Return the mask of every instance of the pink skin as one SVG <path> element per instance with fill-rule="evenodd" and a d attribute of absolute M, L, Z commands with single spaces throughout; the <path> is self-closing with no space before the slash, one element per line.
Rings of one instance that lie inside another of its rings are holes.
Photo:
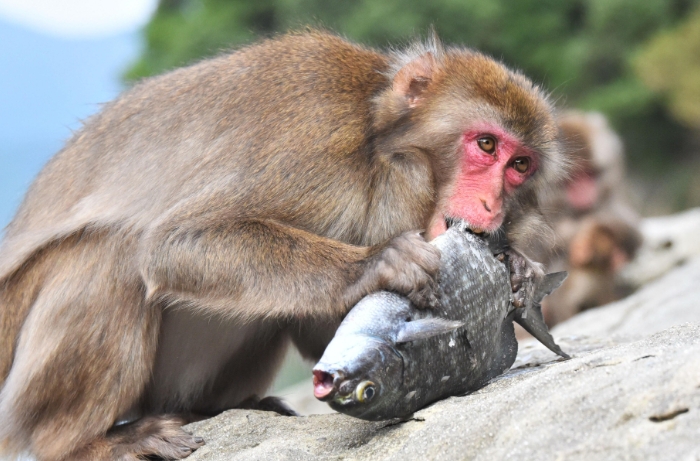
<path fill-rule="evenodd" d="M 454 184 L 452 196 L 448 200 L 444 210 L 439 210 L 431 220 L 427 237 L 432 239 L 446 231 L 445 216 L 466 220 L 474 231 L 494 231 L 500 227 L 504 219 L 503 206 L 503 199 L 510 195 L 536 171 L 538 158 L 535 153 L 525 148 L 515 136 L 497 126 L 489 125 L 466 131 L 463 136 L 463 155 L 459 171 Z M 479 147 L 478 140 L 488 135 L 497 141 L 494 153 L 487 153 Z M 512 166 L 515 160 L 523 157 L 529 158 L 530 164 L 529 169 L 524 173 L 519 172 Z"/>
<path fill-rule="evenodd" d="M 314 396 L 318 399 L 322 399 L 330 395 L 334 389 L 331 375 L 317 370 L 313 370 L 313 376 Z"/>
<path fill-rule="evenodd" d="M 593 208 L 598 199 L 598 187 L 596 179 L 592 174 L 587 173 L 583 173 L 572 178 L 566 187 L 566 196 L 568 201 L 573 208 L 578 211 L 587 211 Z"/>

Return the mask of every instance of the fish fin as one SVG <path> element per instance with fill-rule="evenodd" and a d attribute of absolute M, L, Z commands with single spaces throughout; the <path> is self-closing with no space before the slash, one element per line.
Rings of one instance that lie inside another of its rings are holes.
<path fill-rule="evenodd" d="M 434 336 L 452 331 L 464 325 L 464 322 L 449 320 L 441 318 L 425 318 L 407 322 L 402 325 L 396 337 L 396 343 L 403 343 L 418 340 L 430 338 Z"/>
<path fill-rule="evenodd" d="M 540 304 L 545 296 L 552 292 L 561 285 L 568 275 L 567 271 L 562 271 L 560 272 L 546 274 L 535 290 L 533 298 L 534 304 Z"/>
<path fill-rule="evenodd" d="M 544 297 L 549 294 L 561 285 L 568 275 L 567 271 L 563 271 L 545 275 L 545 276 L 536 288 L 532 299 L 533 303 L 529 309 L 523 308 L 516 309 L 514 319 L 519 324 L 529 333 L 549 349 L 553 352 L 566 359 L 570 358 L 555 342 L 544 321 L 541 309 L 541 302 Z"/>
<path fill-rule="evenodd" d="M 540 305 L 536 304 L 530 309 L 521 308 L 516 309 L 514 319 L 521 326 L 529 333 L 549 349 L 553 352 L 566 359 L 570 358 L 556 343 L 551 335 L 543 318 Z"/>

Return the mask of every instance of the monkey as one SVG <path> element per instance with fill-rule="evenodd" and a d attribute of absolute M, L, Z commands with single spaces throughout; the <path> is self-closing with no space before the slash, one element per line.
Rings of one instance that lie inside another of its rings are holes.
<path fill-rule="evenodd" d="M 567 270 L 570 274 L 560 289 L 551 294 L 543 303 L 543 313 L 549 326 L 553 326 L 583 310 L 614 301 L 628 292 L 616 279 L 616 275 L 634 256 L 642 241 L 638 228 L 639 217 L 625 197 L 625 176 L 624 151 L 621 139 L 611 128 L 603 114 L 593 112 L 566 111 L 557 116 L 563 148 L 570 152 L 571 174 L 555 191 L 541 200 L 541 209 L 555 230 L 554 244 L 536 254 L 536 259 L 548 266 L 549 270 Z"/>
<path fill-rule="evenodd" d="M 472 49 L 443 46 L 436 36 L 397 51 L 381 52 L 349 42 L 328 32 L 312 30 L 282 35 L 140 82 L 94 114 L 40 172 L 7 230 L 0 251 L 0 383 L 0 437 L 7 453 L 29 452 L 41 461 L 161 458 L 183 459 L 205 441 L 181 430 L 182 423 L 238 407 L 257 407 L 291 343 L 307 358 L 318 359 L 347 311 L 366 294 L 383 289 L 406 295 L 417 307 L 434 308 L 440 254 L 428 241 L 446 231 L 451 219 L 465 219 L 472 232 L 513 234 L 511 253 L 518 255 L 524 242 L 544 224 L 537 200 L 544 189 L 565 174 L 566 160 L 560 151 L 553 106 L 544 90 L 519 73 Z M 266 400 L 264 408 L 275 409 L 275 401 Z"/>

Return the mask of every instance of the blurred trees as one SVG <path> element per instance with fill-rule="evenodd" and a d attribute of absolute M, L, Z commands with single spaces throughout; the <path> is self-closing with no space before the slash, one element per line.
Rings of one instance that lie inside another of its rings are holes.
<path fill-rule="evenodd" d="M 433 24 L 445 42 L 475 47 L 521 70 L 550 89 L 560 105 L 599 110 L 607 115 L 626 140 L 632 170 L 654 175 L 681 160 L 693 150 L 694 133 L 700 128 L 700 87 L 700 15 L 691 13 L 700 0 L 275 0 L 161 0 L 156 13 L 146 29 L 146 48 L 141 58 L 126 74 L 130 80 L 159 73 L 252 41 L 256 38 L 308 25 L 328 28 L 363 43 L 380 47 L 400 44 L 425 32 Z"/>
<path fill-rule="evenodd" d="M 641 52 L 635 61 L 635 69 L 640 79 L 647 87 L 660 93 L 665 97 L 668 107 L 676 119 L 692 129 L 700 130 L 700 11 L 696 11 L 676 28 L 661 33 L 654 37 Z"/>

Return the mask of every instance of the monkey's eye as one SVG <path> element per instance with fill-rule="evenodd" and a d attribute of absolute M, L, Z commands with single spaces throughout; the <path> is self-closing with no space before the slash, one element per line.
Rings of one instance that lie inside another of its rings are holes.
<path fill-rule="evenodd" d="M 512 165 L 515 170 L 522 174 L 526 173 L 529 170 L 530 166 L 530 159 L 526 157 L 519 157 L 514 160 L 513 165 Z"/>
<path fill-rule="evenodd" d="M 481 150 L 489 154 L 493 154 L 495 152 L 496 142 L 494 138 L 490 136 L 485 136 L 478 139 L 477 142 L 478 145 Z"/>

